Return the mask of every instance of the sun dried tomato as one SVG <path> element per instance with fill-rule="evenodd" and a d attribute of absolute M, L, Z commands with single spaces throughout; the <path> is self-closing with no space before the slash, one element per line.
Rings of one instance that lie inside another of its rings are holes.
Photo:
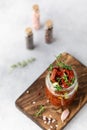
<path fill-rule="evenodd" d="M 60 85 L 64 88 L 68 88 L 68 86 L 66 82 L 65 82 L 63 78 L 61 81 L 62 84 Z"/>
<path fill-rule="evenodd" d="M 57 72 L 57 76 L 62 77 L 63 75 L 63 71 L 62 70 L 58 70 Z"/>
<path fill-rule="evenodd" d="M 74 72 L 71 70 L 69 70 L 69 79 L 70 81 L 73 77 L 74 79 Z"/>
<path fill-rule="evenodd" d="M 50 79 L 53 83 L 54 81 L 55 83 L 57 74 L 57 69 L 55 68 L 54 68 L 51 74 Z"/>

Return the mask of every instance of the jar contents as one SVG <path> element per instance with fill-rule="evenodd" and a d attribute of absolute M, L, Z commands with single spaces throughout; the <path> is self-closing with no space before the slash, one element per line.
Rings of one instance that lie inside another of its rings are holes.
<path fill-rule="evenodd" d="M 38 30 L 40 27 L 40 14 L 39 7 L 36 3 L 34 6 L 33 4 L 33 13 L 32 20 L 34 29 Z"/>
<path fill-rule="evenodd" d="M 25 29 L 27 35 L 26 38 L 26 45 L 27 49 L 33 49 L 34 48 L 33 39 L 33 33 L 31 28 L 29 26 L 27 29 L 26 27 L 26 31 Z"/>
<path fill-rule="evenodd" d="M 51 20 L 47 20 L 49 21 L 46 21 L 45 30 L 45 42 L 48 43 L 52 43 L 53 39 L 53 24 Z"/>
<path fill-rule="evenodd" d="M 46 85 L 45 92 L 47 97 L 53 105 L 58 106 L 66 106 L 72 103 L 77 93 L 78 87 L 77 76 L 75 71 L 72 67 L 68 65 L 63 62 L 59 61 L 61 62 L 56 62 L 58 63 L 54 66 L 51 66 L 51 70 L 48 73 L 46 77 Z"/>

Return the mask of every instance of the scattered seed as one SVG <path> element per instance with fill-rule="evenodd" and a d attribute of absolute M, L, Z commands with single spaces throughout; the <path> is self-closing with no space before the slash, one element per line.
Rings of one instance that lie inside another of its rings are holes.
<path fill-rule="evenodd" d="M 34 104 L 37 102 L 33 101 L 33 105 Z"/>
<path fill-rule="evenodd" d="M 53 119 L 52 122 L 53 123 L 57 120 Z"/>
<path fill-rule="evenodd" d="M 48 121 L 44 121 L 44 124 L 48 123 L 46 122 Z"/>
<path fill-rule="evenodd" d="M 43 120 L 46 120 L 46 116 L 43 116 Z"/>
<path fill-rule="evenodd" d="M 26 93 L 28 94 L 29 92 L 27 89 Z"/>
<path fill-rule="evenodd" d="M 55 125 L 57 129 L 58 126 L 59 125 Z"/>
<path fill-rule="evenodd" d="M 47 123 L 49 125 L 51 123 L 50 119 Z"/>
<path fill-rule="evenodd" d="M 51 118 L 48 118 L 49 121 L 51 121 Z"/>
<path fill-rule="evenodd" d="M 49 115 L 50 118 L 52 118 L 52 115 Z"/>
<path fill-rule="evenodd" d="M 51 130 L 53 127 L 54 126 L 50 126 Z"/>

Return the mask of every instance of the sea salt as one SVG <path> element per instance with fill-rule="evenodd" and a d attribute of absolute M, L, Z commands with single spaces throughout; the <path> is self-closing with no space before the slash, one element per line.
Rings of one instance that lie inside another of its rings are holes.
<path fill-rule="evenodd" d="M 58 126 L 59 125 L 55 125 L 57 129 Z"/>
<path fill-rule="evenodd" d="M 51 118 L 48 118 L 49 121 L 51 121 Z"/>
<path fill-rule="evenodd" d="M 51 123 L 50 119 L 47 123 L 49 125 Z"/>
<path fill-rule="evenodd" d="M 33 101 L 33 105 L 34 104 L 37 102 Z"/>
<path fill-rule="evenodd" d="M 51 130 L 53 127 L 54 126 L 50 126 Z"/>
<path fill-rule="evenodd" d="M 57 120 L 53 119 L 52 122 L 53 123 Z"/>
<path fill-rule="evenodd" d="M 44 124 L 48 123 L 46 122 L 48 121 L 44 121 Z"/>
<path fill-rule="evenodd" d="M 46 120 L 46 116 L 43 116 L 43 120 Z"/>
<path fill-rule="evenodd" d="M 29 92 L 30 91 L 26 91 L 27 95 Z"/>

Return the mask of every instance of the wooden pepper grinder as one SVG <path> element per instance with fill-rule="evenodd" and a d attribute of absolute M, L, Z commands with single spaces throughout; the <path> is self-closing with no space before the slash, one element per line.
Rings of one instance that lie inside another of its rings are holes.
<path fill-rule="evenodd" d="M 26 27 L 26 31 L 25 29 L 27 35 L 26 38 L 26 45 L 27 49 L 33 49 L 34 48 L 33 39 L 33 33 L 31 28 L 29 26 L 27 29 Z"/>
<path fill-rule="evenodd" d="M 33 4 L 33 13 L 32 20 L 34 29 L 38 30 L 40 27 L 40 14 L 39 7 L 36 3 L 34 6 Z"/>
<path fill-rule="evenodd" d="M 45 42 L 48 43 L 52 43 L 53 39 L 53 24 L 51 20 L 47 20 L 46 22 L 45 29 Z"/>

